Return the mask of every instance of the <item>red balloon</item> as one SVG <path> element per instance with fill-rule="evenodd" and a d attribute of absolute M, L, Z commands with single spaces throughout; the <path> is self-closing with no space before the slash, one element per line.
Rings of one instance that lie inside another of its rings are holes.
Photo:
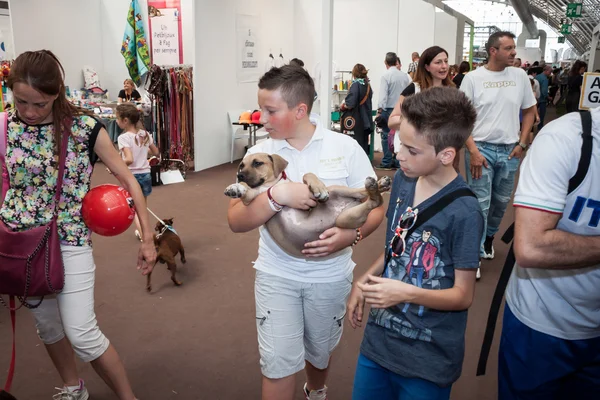
<path fill-rule="evenodd" d="M 115 236 L 124 232 L 129 228 L 134 219 L 135 213 L 135 208 L 130 194 L 124 189 L 116 185 L 108 184 L 103 184 L 92 189 L 87 193 L 83 200 L 82 207 L 82 216 L 85 223 L 93 232 L 103 236 Z"/>

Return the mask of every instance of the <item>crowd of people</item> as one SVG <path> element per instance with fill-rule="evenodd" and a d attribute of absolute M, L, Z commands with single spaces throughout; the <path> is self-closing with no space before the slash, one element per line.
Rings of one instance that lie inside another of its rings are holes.
<path fill-rule="evenodd" d="M 600 138 L 600 108 L 588 113 L 571 113 L 544 126 L 545 106 L 560 94 L 571 102 L 586 64 L 577 61 L 567 73 L 542 64 L 523 69 L 516 57 L 515 34 L 497 31 L 486 41 L 487 63 L 471 72 L 468 63 L 451 68 L 447 51 L 437 45 L 414 54 L 406 74 L 396 53 L 387 53 L 377 105 L 377 125 L 382 127 L 383 159 L 379 168 L 396 169 L 389 204 L 372 209 L 362 227 L 354 229 L 335 227 L 323 231 L 317 240 L 305 244 L 303 259 L 290 255 L 279 246 L 263 225 L 285 207 L 310 211 L 319 201 L 301 177 L 311 171 L 326 184 L 363 188 L 367 179 L 377 177 L 366 153 L 371 128 L 372 94 L 365 65 L 355 64 L 352 83 L 344 107 L 357 110 L 358 128 L 353 138 L 333 132 L 310 115 L 315 97 L 314 81 L 298 62 L 268 70 L 257 84 L 262 123 L 271 137 L 248 150 L 248 154 L 273 153 L 288 162 L 279 184 L 262 193 L 246 206 L 239 198 L 230 202 L 226 218 L 233 233 L 260 229 L 255 284 L 256 318 L 263 400 L 295 399 L 296 373 L 306 371 L 303 393 L 307 400 L 327 400 L 330 358 L 341 339 L 345 318 L 353 328 L 366 326 L 355 372 L 353 399 L 449 399 L 453 383 L 461 376 L 465 350 L 466 313 L 474 300 L 476 280 L 481 276 L 482 260 L 495 258 L 494 240 L 511 199 L 519 167 L 520 175 L 514 202 L 516 210 L 514 249 L 516 261 L 508 286 L 499 358 L 498 399 L 595 399 L 600 388 L 600 238 L 598 231 L 600 153 L 592 150 Z M 66 102 L 63 67 L 51 52 L 26 52 L 16 59 L 8 81 L 16 101 L 7 126 L 5 165 L 10 184 L 0 210 L 0 221 L 17 232 L 47 223 L 52 216 L 45 212 L 56 192 L 57 160 L 66 163 L 68 175 L 82 190 L 64 191 L 59 204 L 58 228 L 65 269 L 65 291 L 33 311 L 38 332 L 64 383 L 56 398 L 63 400 L 85 400 L 90 397 L 77 371 L 74 355 L 90 363 L 120 400 L 135 400 L 123 364 L 114 348 L 98 328 L 93 308 L 94 266 L 89 230 L 80 218 L 82 201 L 87 191 L 97 155 L 132 195 L 138 209 L 139 269 L 148 274 L 156 258 L 145 202 L 151 189 L 143 179 L 148 167 L 132 148 L 155 151 L 151 139 L 137 130 L 138 114 L 131 104 L 118 107 L 119 123 L 126 131 L 117 153 L 104 128 L 95 119 Z M 376 230 L 385 219 L 385 242 L 365 273 L 355 275 L 351 249 Z M 458 172 L 459 153 L 464 149 L 466 178 Z M 59 159 L 61 143 L 68 143 L 67 160 Z M 530 149 L 532 129 L 537 120 L 540 131 Z"/>

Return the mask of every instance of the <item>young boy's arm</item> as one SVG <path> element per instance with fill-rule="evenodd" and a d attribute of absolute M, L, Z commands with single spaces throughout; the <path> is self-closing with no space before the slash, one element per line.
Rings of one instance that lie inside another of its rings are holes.
<path fill-rule="evenodd" d="M 344 229 L 336 227 L 332 227 L 321 234 L 318 240 L 306 243 L 305 248 L 302 253 L 309 257 L 322 257 L 327 256 L 351 245 L 355 241 L 357 234 L 356 229 Z M 362 237 L 365 238 L 375 231 L 382 221 L 384 216 L 384 207 L 383 205 L 370 211 L 366 221 L 361 228 Z"/>
<path fill-rule="evenodd" d="M 355 280 L 347 302 L 347 317 L 349 322 L 354 329 L 362 326 L 363 314 L 365 299 L 362 291 L 358 286 L 358 284 L 366 284 L 369 280 L 369 276 L 378 275 L 382 274 L 384 267 L 384 258 L 385 254 L 383 252 L 375 261 L 363 276 Z"/>
<path fill-rule="evenodd" d="M 231 230 L 237 233 L 248 232 L 266 223 L 276 212 L 271 209 L 266 192 L 259 195 L 246 207 L 239 199 L 231 200 L 228 211 L 228 222 Z M 302 183 L 284 183 L 273 187 L 272 192 L 272 196 L 279 204 L 293 208 L 306 210 L 316 206 L 316 202 L 307 185 Z"/>
<path fill-rule="evenodd" d="M 455 269 L 455 278 L 454 287 L 447 289 L 437 290 L 423 289 L 401 281 L 369 275 L 367 284 L 357 283 L 358 288 L 362 290 L 366 303 L 370 304 L 372 308 L 387 308 L 402 303 L 411 303 L 421 305 L 433 309 L 444 311 L 456 311 L 468 309 L 472 303 L 476 278 L 476 269 Z"/>

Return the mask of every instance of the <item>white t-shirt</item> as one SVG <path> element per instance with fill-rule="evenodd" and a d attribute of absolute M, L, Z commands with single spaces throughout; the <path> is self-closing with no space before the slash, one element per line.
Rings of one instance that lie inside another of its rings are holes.
<path fill-rule="evenodd" d="M 355 188 L 364 187 L 365 180 L 368 176 L 377 177 L 367 156 L 364 151 L 353 138 L 323 128 L 318 120 L 310 120 L 317 127 L 310 141 L 302 151 L 295 149 L 284 140 L 268 139 L 250 148 L 247 154 L 264 153 L 281 155 L 289 163 L 285 171 L 290 181 L 301 182 L 303 175 L 310 172 L 315 173 L 326 186 L 339 185 Z M 352 271 L 355 265 L 351 258 L 353 250 L 349 247 L 338 252 L 337 256 L 322 260 L 315 258 L 302 259 L 291 256 L 278 246 L 265 227 L 261 226 L 259 230 L 260 235 L 258 257 L 254 265 L 257 270 L 288 279 L 308 283 L 326 283 L 344 280 Z"/>
<path fill-rule="evenodd" d="M 535 93 L 535 97 L 537 101 L 541 95 L 540 85 L 539 83 L 532 75 L 528 75 L 530 82 L 533 81 L 533 90 Z"/>
<path fill-rule="evenodd" d="M 123 132 L 118 138 L 118 147 L 121 152 L 125 148 L 131 148 L 133 159 L 133 163 L 128 166 L 133 174 L 137 174 L 150 173 L 151 169 L 148 160 L 148 153 L 150 145 L 153 144 L 153 140 L 152 135 L 141 129 L 137 134 L 130 132 Z M 143 144 L 147 137 L 150 140 L 145 144 Z M 139 146 L 136 142 L 136 136 L 138 140 Z"/>
<path fill-rule="evenodd" d="M 472 102 L 477 112 L 477 118 L 472 136 L 476 142 L 486 142 L 496 144 L 515 144 L 519 142 L 520 131 L 519 126 L 519 110 L 529 108 L 536 105 L 536 100 L 531 88 L 530 82 L 525 72 L 521 68 L 509 67 L 500 72 L 490 71 L 483 66 L 465 75 L 460 88 Z"/>
<path fill-rule="evenodd" d="M 514 203 L 515 207 L 525 207 L 562 215 L 556 229 L 580 235 L 600 235 L 597 212 L 589 205 L 598 204 L 600 197 L 600 107 L 592 111 L 593 122 L 593 153 L 588 173 L 580 186 L 567 196 L 568 182 L 576 172 L 581 155 L 582 137 L 581 119 L 578 113 L 571 113 L 547 124 L 537 137 L 531 149 L 523 161 Z M 506 291 L 506 300 L 514 314 L 521 322 L 533 329 L 562 339 L 573 340 L 589 339 L 600 336 L 600 266 L 569 270 L 522 268 L 516 264 Z M 582 200 L 585 206 L 580 207 Z"/>

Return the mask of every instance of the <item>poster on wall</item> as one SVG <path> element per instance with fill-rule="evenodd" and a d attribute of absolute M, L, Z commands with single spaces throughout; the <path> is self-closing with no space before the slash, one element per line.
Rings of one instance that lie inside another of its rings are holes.
<path fill-rule="evenodd" d="M 237 49 L 236 64 L 237 79 L 238 83 L 255 82 L 260 78 L 259 65 L 259 50 L 258 45 L 259 41 L 258 36 L 259 20 L 258 16 L 236 14 L 236 45 Z"/>
<path fill-rule="evenodd" d="M 159 65 L 174 65 L 183 64 L 182 28 L 181 19 L 181 7 L 180 0 L 148 0 L 148 13 L 150 30 L 152 63 Z"/>

